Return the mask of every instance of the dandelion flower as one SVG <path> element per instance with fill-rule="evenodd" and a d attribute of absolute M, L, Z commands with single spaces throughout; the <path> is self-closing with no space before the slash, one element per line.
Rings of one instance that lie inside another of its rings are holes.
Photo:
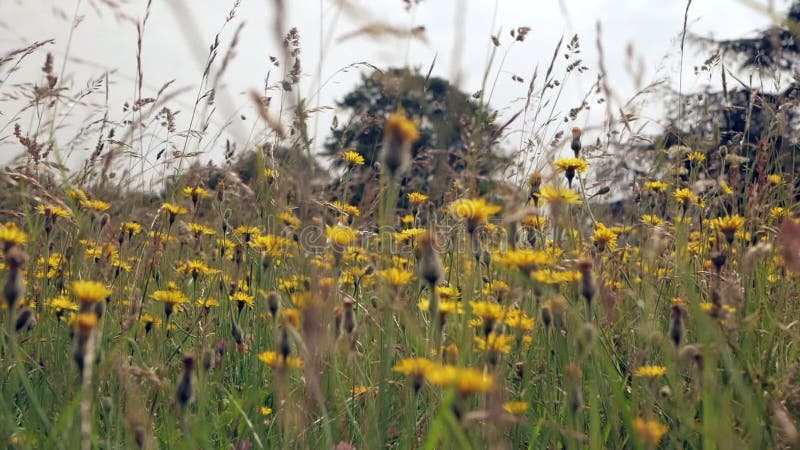
<path fill-rule="evenodd" d="M 666 374 L 667 369 L 663 366 L 657 365 L 647 365 L 639 367 L 635 370 L 634 375 L 636 377 L 651 379 L 655 379 L 660 377 Z"/>
<path fill-rule="evenodd" d="M 365 161 L 364 157 L 359 153 L 353 150 L 347 150 L 342 155 L 342 159 L 351 167 L 364 165 Z"/>
<path fill-rule="evenodd" d="M 78 280 L 72 282 L 71 287 L 74 295 L 81 303 L 92 304 L 104 300 L 111 295 L 112 291 L 103 283 L 95 281 Z"/>
<path fill-rule="evenodd" d="M 651 420 L 638 417 L 633 420 L 634 431 L 637 437 L 642 443 L 655 447 L 660 443 L 662 438 L 668 430 L 667 426 L 656 420 Z"/>

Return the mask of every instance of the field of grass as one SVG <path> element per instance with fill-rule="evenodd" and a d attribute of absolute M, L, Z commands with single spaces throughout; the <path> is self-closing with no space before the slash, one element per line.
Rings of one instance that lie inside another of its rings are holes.
<path fill-rule="evenodd" d="M 242 154 L 212 168 L 190 157 L 206 129 L 175 132 L 172 112 L 159 97 L 134 101 L 127 121 L 88 128 L 97 149 L 78 170 L 65 171 L 56 123 L 71 113 L 56 106 L 82 94 L 60 91 L 52 57 L 33 46 L 0 61 L 44 65 L 40 80 L 31 80 L 32 104 L 46 120 L 17 127 L 11 138 L 23 156 L 3 171 L 0 219 L 0 318 L 0 446 L 12 448 L 323 448 L 327 449 L 612 448 L 800 448 L 795 422 L 800 419 L 800 363 L 797 301 L 800 241 L 795 174 L 766 139 L 751 167 L 735 163 L 721 174 L 720 161 L 738 161 L 731 150 L 689 136 L 683 144 L 651 150 L 652 166 L 617 212 L 602 200 L 622 187 L 597 181 L 609 155 L 586 143 L 598 135 L 554 120 L 541 121 L 560 142 L 532 164 L 524 159 L 524 182 L 485 193 L 468 163 L 446 192 L 414 192 L 407 188 L 419 162 L 411 157 L 423 119 L 400 109 L 373 119 L 381 133 L 374 162 L 349 147 L 335 153 L 338 164 L 323 181 L 314 180 L 308 165 L 308 113 L 291 91 L 293 69 L 288 63 L 282 112 L 254 93 L 259 128 Z M 141 190 L 134 161 L 118 180 L 113 173 L 121 155 L 152 152 L 145 142 L 166 133 L 187 151 L 173 158 L 158 190 Z M 350 191 L 358 183 L 368 183 L 375 195 L 349 205 Z M 206 100 L 198 94 L 195 127 L 207 122 Z M 368 165 L 376 168 L 372 179 L 357 176 Z M 212 69 L 202 79 L 213 89 Z"/>

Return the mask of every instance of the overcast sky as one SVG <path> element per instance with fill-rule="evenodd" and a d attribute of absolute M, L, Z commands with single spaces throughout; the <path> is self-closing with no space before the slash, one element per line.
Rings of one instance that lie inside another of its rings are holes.
<path fill-rule="evenodd" d="M 627 66 L 640 73 L 643 85 L 668 77 L 677 87 L 680 63 L 679 45 L 686 1 L 670 0 L 426 0 L 408 12 L 401 0 L 371 0 L 351 1 L 361 11 L 357 17 L 342 12 L 338 2 L 327 0 L 287 0 L 286 27 L 297 26 L 301 32 L 304 98 L 315 92 L 319 72 L 324 83 L 311 105 L 330 106 L 358 80 L 357 70 L 343 73 L 339 70 L 355 62 L 368 62 L 381 68 L 409 64 L 427 69 L 436 57 L 435 74 L 452 79 L 460 72 L 462 89 L 470 93 L 479 90 L 488 61 L 491 35 L 499 35 L 501 44 L 491 70 L 490 83 L 498 76 L 490 104 L 505 115 L 518 108 L 534 69 L 545 70 L 559 39 L 579 35 L 584 63 L 590 70 L 568 82 L 560 103 L 564 112 L 577 105 L 596 78 L 598 63 L 596 23 L 602 25 L 602 42 L 610 86 L 622 102 L 638 89 Z M 170 89 L 191 88 L 190 93 L 179 97 L 180 119 L 187 120 L 209 46 L 220 29 L 223 54 L 236 28 L 243 23 L 238 51 L 223 80 L 226 90 L 216 122 L 251 110 L 246 91 L 261 88 L 270 69 L 269 56 L 279 56 L 279 45 L 273 37 L 274 0 L 242 0 L 232 22 L 222 26 L 234 0 L 154 0 L 142 41 L 145 96 L 152 95 L 168 80 L 177 80 Z M 67 48 L 72 59 L 67 61 L 65 83 L 78 88 L 107 71 L 114 71 L 110 92 L 112 110 L 133 97 L 133 81 L 136 70 L 136 29 L 133 23 L 115 18 L 103 0 L 0 0 L 0 53 L 51 38 L 56 42 L 46 48 L 56 56 L 56 68 L 60 70 Z M 704 36 L 736 37 L 767 26 L 770 18 L 737 0 L 694 0 L 689 11 L 688 30 Z M 341 38 L 366 24 L 381 21 L 403 28 L 425 26 L 427 42 L 400 38 Z M 689 49 L 684 57 L 683 90 L 701 89 L 708 76 L 696 76 L 691 69 L 709 55 Z M 5 94 L 12 84 L 38 79 L 44 53 L 31 56 L 0 90 Z M 9 136 L 13 125 L 7 122 L 16 113 L 8 102 L 0 104 L 0 138 Z M 114 0 L 123 4 L 122 11 L 130 17 L 142 19 L 147 0 Z M 513 40 L 508 31 L 523 26 L 532 28 L 525 41 L 511 46 L 499 75 L 500 61 Z M 250 123 L 239 121 L 229 130 L 236 136 L 246 136 Z M 0 143 L 0 162 L 7 160 L 13 147 L 7 138 Z M 81 21 L 70 39 L 70 24 L 76 9 Z M 776 0 L 776 9 L 785 9 L 787 1 Z M 592 120 L 588 115 L 577 120 L 581 126 Z M 512 74 L 523 78 L 524 84 L 512 81 Z M 633 48 L 633 65 L 627 51 L 630 44 Z M 7 66 L 0 70 L 0 80 L 6 77 Z M 319 130 L 327 130 L 329 123 L 319 123 Z M 272 80 L 280 78 L 273 67 Z"/>

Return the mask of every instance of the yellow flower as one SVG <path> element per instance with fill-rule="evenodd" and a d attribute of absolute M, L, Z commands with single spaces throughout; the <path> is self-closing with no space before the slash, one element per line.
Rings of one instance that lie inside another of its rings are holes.
<path fill-rule="evenodd" d="M 207 266 L 203 261 L 197 260 L 193 260 L 191 261 L 187 261 L 184 263 L 180 264 L 177 268 L 178 273 L 182 275 L 189 275 L 193 278 L 196 278 L 200 275 L 212 275 L 217 273 L 218 271 Z"/>
<path fill-rule="evenodd" d="M 330 204 L 335 208 L 339 213 L 347 216 L 359 217 L 361 213 L 357 206 L 352 205 L 344 204 L 338 201 L 335 201 Z"/>
<path fill-rule="evenodd" d="M 479 393 L 486 392 L 492 389 L 493 385 L 493 380 L 492 376 L 472 368 L 465 368 L 457 370 L 456 385 L 456 390 L 463 396 Z"/>
<path fill-rule="evenodd" d="M 488 218 L 497 214 L 502 208 L 499 206 L 488 203 L 482 198 L 478 199 L 458 199 L 449 206 L 449 210 L 458 217 L 467 220 L 468 230 L 472 233 L 479 225 L 486 224 Z"/>
<path fill-rule="evenodd" d="M 301 220 L 295 216 L 290 212 L 286 211 L 279 214 L 277 216 L 286 226 L 290 226 L 295 228 L 299 228 L 302 224 Z"/>
<path fill-rule="evenodd" d="M 727 216 L 718 218 L 714 220 L 713 225 L 716 230 L 724 234 L 725 238 L 729 243 L 732 242 L 737 232 L 745 225 L 745 219 L 738 215 L 734 215 L 732 216 Z"/>
<path fill-rule="evenodd" d="M 197 223 L 188 223 L 187 226 L 191 234 L 198 240 L 200 236 L 205 235 L 209 236 L 216 234 L 215 230 L 205 225 Z"/>
<path fill-rule="evenodd" d="M 231 298 L 231 302 L 237 305 L 238 308 L 241 309 L 245 306 L 251 309 L 254 307 L 254 298 L 253 296 L 241 291 L 237 291 Z"/>
<path fill-rule="evenodd" d="M 557 205 L 568 204 L 581 204 L 580 196 L 570 188 L 559 185 L 545 185 L 541 187 L 539 195 L 543 200 L 551 204 Z"/>
<path fill-rule="evenodd" d="M 419 205 L 426 202 L 430 198 L 426 195 L 418 192 L 412 192 L 407 195 L 407 197 L 409 202 L 413 205 Z"/>
<path fill-rule="evenodd" d="M 208 308 L 220 306 L 220 304 L 216 299 L 212 298 L 205 298 L 201 299 L 198 299 L 196 302 L 197 305 L 204 308 Z"/>
<path fill-rule="evenodd" d="M 509 401 L 502 404 L 503 409 L 510 414 L 515 415 L 522 415 L 530 408 L 530 404 L 528 402 L 518 401 Z"/>
<path fill-rule="evenodd" d="M 673 191 L 673 196 L 677 202 L 686 207 L 689 203 L 697 200 L 696 196 L 690 189 L 686 188 L 680 188 Z"/>
<path fill-rule="evenodd" d="M 543 216 L 532 214 L 534 215 L 529 215 L 522 219 L 521 223 L 524 228 L 535 230 L 542 230 L 547 227 L 547 218 Z"/>
<path fill-rule="evenodd" d="M 93 329 L 97 327 L 98 321 L 98 316 L 93 312 L 85 312 L 83 313 L 78 313 L 75 320 L 75 326 L 79 332 L 82 336 L 86 336 L 90 334 Z"/>
<path fill-rule="evenodd" d="M 645 190 L 646 189 L 656 193 L 660 193 L 666 191 L 670 185 L 662 181 L 658 180 L 654 180 L 652 181 L 648 181 L 644 183 Z"/>
<path fill-rule="evenodd" d="M 273 351 L 266 351 L 261 353 L 258 357 L 260 361 L 273 368 L 299 369 L 303 367 L 303 360 L 297 357 L 289 356 L 285 358 Z"/>
<path fill-rule="evenodd" d="M 159 328 L 163 322 L 158 318 L 148 313 L 144 313 L 139 319 L 142 324 L 144 324 L 146 331 L 150 331 L 150 329 L 155 328 Z"/>
<path fill-rule="evenodd" d="M 112 290 L 107 287 L 103 282 L 79 280 L 72 282 L 71 287 L 73 293 L 78 300 L 83 303 L 95 303 L 104 300 L 112 294 Z"/>
<path fill-rule="evenodd" d="M 201 198 L 208 198 L 210 195 L 208 191 L 204 188 L 200 186 L 189 187 L 184 187 L 183 192 L 184 197 L 189 198 L 195 203 Z"/>
<path fill-rule="evenodd" d="M 120 226 L 121 231 L 127 234 L 129 238 L 142 232 L 142 227 L 139 223 L 135 222 L 123 222 Z"/>
<path fill-rule="evenodd" d="M 633 420 L 634 431 L 638 439 L 643 443 L 650 446 L 656 447 L 668 430 L 667 426 L 656 420 L 651 420 L 638 417 Z"/>
<path fill-rule="evenodd" d="M 555 161 L 554 165 L 558 172 L 564 173 L 570 185 L 576 173 L 584 173 L 588 168 L 588 162 L 582 158 L 572 157 L 568 157 L 566 158 L 561 158 Z"/>
<path fill-rule="evenodd" d="M 593 234 L 593 241 L 596 247 L 601 251 L 606 249 L 613 250 L 616 248 L 618 235 L 612 229 L 608 228 L 601 222 L 597 222 Z"/>
<path fill-rule="evenodd" d="M 83 207 L 94 211 L 101 212 L 105 211 L 109 209 L 111 205 L 109 203 L 99 200 L 90 200 L 86 199 L 80 201 L 80 205 Z"/>
<path fill-rule="evenodd" d="M 701 152 L 696 151 L 692 152 L 687 155 L 687 159 L 694 162 L 701 163 L 705 161 L 706 159 L 706 155 Z"/>
<path fill-rule="evenodd" d="M 54 309 L 58 313 L 65 311 L 78 311 L 79 307 L 77 303 L 74 302 L 64 295 L 59 296 L 51 299 L 46 303 L 49 307 Z"/>
<path fill-rule="evenodd" d="M 7 250 L 14 245 L 21 245 L 27 243 L 28 237 L 26 233 L 16 226 L 13 222 L 10 222 L 0 227 L 0 239 L 5 245 L 5 249 Z"/>
<path fill-rule="evenodd" d="M 431 361 L 425 358 L 415 358 L 404 358 L 391 369 L 394 371 L 410 377 L 418 376 L 420 377 L 424 375 L 429 368 L 435 364 Z"/>
<path fill-rule="evenodd" d="M 275 170 L 271 168 L 264 168 L 263 173 L 264 178 L 265 178 L 268 183 L 272 183 L 279 175 L 279 173 Z"/>
<path fill-rule="evenodd" d="M 365 161 L 364 157 L 359 153 L 353 150 L 349 150 L 342 153 L 342 158 L 348 165 L 353 166 L 360 166 L 364 165 Z"/>
<path fill-rule="evenodd" d="M 52 204 L 39 204 L 36 209 L 38 211 L 46 216 L 55 217 L 63 217 L 65 218 L 70 217 L 71 213 L 68 209 L 58 205 Z"/>
<path fill-rule="evenodd" d="M 782 176 L 778 174 L 772 174 L 767 177 L 767 181 L 771 184 L 776 186 L 779 185 L 783 184 L 783 180 L 784 181 Z"/>
<path fill-rule="evenodd" d="M 158 290 L 153 292 L 150 297 L 155 300 L 164 303 L 168 305 L 175 305 L 185 303 L 189 301 L 188 297 L 181 291 L 176 289 L 170 289 L 168 290 Z"/>
<path fill-rule="evenodd" d="M 267 406 L 262 406 L 259 411 L 262 416 L 264 417 L 269 416 L 273 412 L 272 408 L 271 408 Z"/>
<path fill-rule="evenodd" d="M 349 227 L 341 225 L 326 226 L 326 235 L 329 241 L 334 245 L 341 247 L 345 247 L 354 243 L 357 238 L 357 231 Z"/>
<path fill-rule="evenodd" d="M 791 216 L 791 212 L 785 208 L 778 206 L 779 207 L 774 207 L 770 209 L 769 214 L 772 219 L 778 220 L 782 220 Z"/>
<path fill-rule="evenodd" d="M 396 140 L 404 142 L 416 142 L 419 138 L 419 132 L 416 124 L 412 121 L 408 119 L 404 111 L 401 110 L 390 115 L 385 124 L 384 129 L 384 135 L 387 140 Z"/>
<path fill-rule="evenodd" d="M 641 219 L 644 223 L 656 226 L 662 225 L 665 221 L 656 215 L 644 214 Z"/>
<path fill-rule="evenodd" d="M 636 369 L 633 376 L 643 378 L 654 379 L 658 378 L 664 375 L 667 371 L 666 367 L 658 365 L 645 365 L 647 366 L 642 366 Z"/>
<path fill-rule="evenodd" d="M 508 354 L 512 348 L 511 343 L 515 340 L 513 336 L 505 334 L 497 334 L 494 332 L 490 332 L 486 338 L 475 336 L 474 340 L 479 351 L 487 351 L 493 353 Z"/>
<path fill-rule="evenodd" d="M 385 280 L 392 286 L 396 288 L 400 287 L 409 283 L 414 279 L 414 275 L 409 271 L 396 267 L 392 267 L 392 268 L 384 270 L 378 272 L 378 275 Z"/>
<path fill-rule="evenodd" d="M 169 214 L 170 218 L 174 219 L 174 216 L 187 214 L 188 210 L 182 206 L 170 203 L 163 203 L 161 208 Z"/>
<path fill-rule="evenodd" d="M 509 269 L 522 271 L 527 273 L 539 267 L 554 263 L 553 255 L 545 251 L 529 249 L 522 249 L 518 250 L 512 250 L 502 253 L 493 255 L 493 259 L 503 266 Z"/>
<path fill-rule="evenodd" d="M 548 269 L 543 269 L 532 272 L 530 275 L 532 279 L 540 283 L 548 285 L 560 285 L 572 283 L 579 281 L 581 278 L 580 272 L 566 270 L 564 271 Z"/>
<path fill-rule="evenodd" d="M 491 322 L 502 320 L 505 315 L 505 310 L 501 304 L 486 301 L 470 301 L 470 305 L 472 310 L 472 314 L 486 321 L 493 321 Z"/>

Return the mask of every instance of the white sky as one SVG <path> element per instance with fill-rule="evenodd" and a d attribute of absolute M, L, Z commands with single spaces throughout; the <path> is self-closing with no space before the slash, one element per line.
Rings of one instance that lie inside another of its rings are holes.
<path fill-rule="evenodd" d="M 315 75 L 319 69 L 327 83 L 320 88 L 319 105 L 330 106 L 358 81 L 358 71 L 338 72 L 351 63 L 365 61 L 382 68 L 407 64 L 421 66 L 424 73 L 437 56 L 434 74 L 452 79 L 454 47 L 459 17 L 463 17 L 465 34 L 461 47 L 462 89 L 471 93 L 479 89 L 488 60 L 489 37 L 500 31 L 501 46 L 491 72 L 490 82 L 497 74 L 501 57 L 512 41 L 508 30 L 522 26 L 532 27 L 526 40 L 510 48 L 490 104 L 507 116 L 519 109 L 535 66 L 539 66 L 540 80 L 561 35 L 566 43 L 575 32 L 580 36 L 583 61 L 591 70 L 567 83 L 559 108 L 563 112 L 578 105 L 597 74 L 596 22 L 602 23 L 602 39 L 610 85 L 621 102 L 637 91 L 626 67 L 626 46 L 633 44 L 636 64 L 644 68 L 643 84 L 669 77 L 676 86 L 680 66 L 679 43 L 686 1 L 668 0 L 426 0 L 409 14 L 400 0 L 370 0 L 352 1 L 367 13 L 357 19 L 341 13 L 337 2 L 326 0 L 285 0 L 289 9 L 286 27 L 297 26 L 301 33 L 303 72 L 302 96 L 308 97 L 316 87 Z M 69 41 L 71 17 L 76 8 L 82 19 L 71 39 L 65 81 L 69 86 L 78 87 L 112 69 L 110 94 L 113 113 L 121 114 L 120 103 L 133 98 L 133 81 L 136 69 L 136 30 L 134 24 L 114 19 L 100 0 L 0 0 L 0 54 L 38 40 L 55 39 L 55 44 L 47 47 L 56 57 L 56 69 L 60 69 Z M 154 0 L 143 40 L 144 96 L 153 95 L 162 84 L 175 78 L 172 89 L 192 88 L 173 105 L 183 122 L 189 117 L 208 48 L 231 7 L 234 0 Z M 263 87 L 270 55 L 281 55 L 272 35 L 274 0 L 242 0 L 235 18 L 223 29 L 220 61 L 238 24 L 244 23 L 238 51 L 224 79 L 227 94 L 220 91 L 216 124 L 244 112 L 248 121 L 237 121 L 229 131 L 243 143 L 254 118 L 246 91 Z M 769 18 L 737 0 L 694 0 L 689 12 L 689 31 L 702 35 L 721 37 L 741 36 L 768 25 Z M 405 27 L 425 25 L 428 44 L 402 39 L 361 37 L 343 41 L 338 39 L 374 19 Z M 0 111 L 0 163 L 21 149 L 13 139 L 6 139 L 13 129 L 14 103 L 1 102 Z M 13 84 L 37 80 L 44 57 L 44 50 L 30 57 L 0 88 L 0 96 L 9 92 Z M 685 55 L 683 90 L 701 89 L 708 76 L 695 76 L 691 69 L 709 56 L 690 48 Z M 144 15 L 146 0 L 121 0 L 125 13 L 138 19 Z M 331 115 L 321 117 L 318 128 L 324 137 Z M 202 149 L 220 155 L 221 144 Z M 80 148 L 71 158 L 82 158 L 90 152 Z M 593 119 L 581 116 L 577 124 L 586 126 Z M 776 8 L 783 10 L 789 1 L 776 0 Z M 511 81 L 512 73 L 524 78 L 524 84 Z M 6 79 L 8 65 L 0 70 L 0 80 Z M 320 43 L 324 48 L 324 60 L 320 60 Z M 281 78 L 273 69 L 272 82 Z M 195 23 L 196 35 L 186 25 Z M 186 123 L 179 122 L 178 129 L 186 128 Z"/>

